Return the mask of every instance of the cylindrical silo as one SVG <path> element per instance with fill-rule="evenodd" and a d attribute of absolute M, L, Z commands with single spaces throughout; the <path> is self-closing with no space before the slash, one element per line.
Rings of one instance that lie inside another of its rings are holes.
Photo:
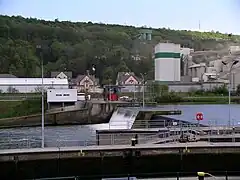
<path fill-rule="evenodd" d="M 167 82 L 176 81 L 180 81 L 180 46 L 179 44 L 169 43 L 160 43 L 155 46 L 155 81 L 163 81 Z"/>

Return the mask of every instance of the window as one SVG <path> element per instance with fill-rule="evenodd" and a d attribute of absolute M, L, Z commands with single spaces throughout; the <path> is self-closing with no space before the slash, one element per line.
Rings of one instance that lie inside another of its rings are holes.
<path fill-rule="evenodd" d="M 132 80 L 129 80 L 130 85 L 131 84 L 134 84 L 134 80 L 130 79 Z"/>
<path fill-rule="evenodd" d="M 69 94 L 65 94 L 62 96 L 71 96 Z"/>

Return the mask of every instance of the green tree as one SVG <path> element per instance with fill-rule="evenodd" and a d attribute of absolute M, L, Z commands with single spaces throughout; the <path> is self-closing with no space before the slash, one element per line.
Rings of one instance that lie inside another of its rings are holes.
<path fill-rule="evenodd" d="M 240 95 L 240 84 L 238 84 L 237 87 L 236 94 L 239 95 Z"/>
<path fill-rule="evenodd" d="M 126 64 L 125 61 L 121 61 L 121 62 L 116 68 L 116 72 L 130 72 L 131 71 Z"/>
<path fill-rule="evenodd" d="M 113 81 L 113 76 L 114 72 L 112 68 L 110 67 L 108 67 L 103 70 L 103 74 L 102 83 L 103 85 L 115 83 Z"/>
<path fill-rule="evenodd" d="M 136 28 L 131 26 L 109 25 L 104 24 L 84 23 L 79 22 L 75 23 L 57 20 L 53 21 L 38 20 L 33 18 L 26 19 L 20 16 L 11 17 L 7 16 L 0 16 L 0 73 L 10 73 L 19 77 L 40 77 L 41 73 L 41 60 L 39 54 L 36 50 L 36 45 L 41 45 L 41 51 L 43 60 L 45 76 L 49 76 L 52 71 L 61 71 L 65 70 L 73 72 L 73 76 L 80 74 L 85 74 L 87 69 L 91 69 L 93 63 L 96 67 L 96 77 L 100 78 L 100 82 L 109 83 L 107 79 L 114 83 L 118 71 L 132 71 L 138 76 L 144 72 L 148 75 L 147 79 L 152 79 L 154 70 L 152 55 L 153 46 L 161 40 L 168 40 L 169 42 L 178 43 L 186 47 L 193 48 L 196 50 L 201 50 L 216 49 L 232 43 L 239 42 L 240 36 L 234 35 L 230 36 L 216 32 L 203 32 L 180 30 L 173 30 L 164 28 L 152 29 L 153 33 L 153 40 L 148 42 L 139 40 L 137 38 L 140 28 Z M 133 57 L 137 56 L 141 57 L 139 61 L 135 61 Z"/>

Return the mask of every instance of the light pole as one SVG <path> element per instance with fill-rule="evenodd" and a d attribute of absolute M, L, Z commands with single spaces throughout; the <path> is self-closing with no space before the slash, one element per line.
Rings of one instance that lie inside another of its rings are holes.
<path fill-rule="evenodd" d="M 41 76 L 42 80 L 41 85 L 41 92 L 42 96 L 41 94 L 42 98 L 41 100 L 42 102 L 42 112 L 41 127 L 41 139 L 42 139 L 41 143 L 41 147 L 44 148 L 44 141 L 45 143 L 44 136 L 44 120 L 45 122 L 44 115 L 44 81 L 43 83 L 44 77 L 43 60 L 42 53 L 42 49 L 41 45 L 37 45 L 37 50 L 39 50 L 41 63 Z"/>
<path fill-rule="evenodd" d="M 95 94 L 95 92 L 96 78 L 96 69 L 95 65 L 92 65 L 93 77 L 93 82 L 94 80 L 93 85 L 93 90 Z"/>
<path fill-rule="evenodd" d="M 143 87 L 142 85 L 143 89 L 142 94 L 143 103 L 142 101 L 142 106 L 145 107 L 145 77 L 143 77 L 147 74 L 146 73 L 142 74 L 144 73 L 140 73 L 140 74 L 142 78 Z"/>
<path fill-rule="evenodd" d="M 206 66 L 204 67 L 204 71 L 205 72 L 201 73 L 201 80 L 200 78 L 201 86 L 201 91 L 203 91 L 204 87 L 203 85 L 204 81 L 203 76 L 205 75 L 206 71 Z"/>
<path fill-rule="evenodd" d="M 232 80 L 232 70 L 233 66 L 237 64 L 238 63 L 240 62 L 238 60 L 234 60 L 231 65 L 229 71 L 229 78 L 228 93 L 228 97 L 229 111 L 229 117 L 228 124 L 230 128 L 231 124 L 231 110 L 230 106 L 231 102 L 231 94 Z M 223 65 L 226 65 L 229 64 L 223 61 L 222 62 Z"/>

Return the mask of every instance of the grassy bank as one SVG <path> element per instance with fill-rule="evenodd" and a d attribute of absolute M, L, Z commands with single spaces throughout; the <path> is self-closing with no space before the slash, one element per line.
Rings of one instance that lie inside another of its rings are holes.
<path fill-rule="evenodd" d="M 35 99 L 33 100 L 15 101 L 1 101 L 0 104 L 0 118 L 5 118 L 21 116 L 25 116 L 33 114 L 36 114 L 41 112 L 41 100 L 39 99 Z"/>
<path fill-rule="evenodd" d="M 227 96 L 214 96 L 210 97 L 183 97 L 183 102 L 190 103 L 202 103 L 219 104 L 228 104 L 229 100 L 229 97 Z M 240 103 L 240 97 L 236 96 L 232 97 L 231 98 L 231 103 L 235 103 L 236 104 Z"/>
<path fill-rule="evenodd" d="M 218 96 L 206 97 L 195 96 L 191 97 L 182 97 L 179 99 L 163 99 L 161 102 L 161 98 L 158 102 L 158 104 L 228 104 L 229 98 L 228 100 L 228 96 Z M 236 96 L 235 97 L 231 97 L 231 103 L 234 104 L 240 104 L 240 97 Z"/>
<path fill-rule="evenodd" d="M 28 115 L 41 113 L 41 101 L 40 97 L 35 99 L 31 99 L 22 101 L 0 101 L 0 118 L 7 118 L 11 117 L 24 116 Z M 168 99 L 163 99 L 163 101 L 162 102 L 160 98 L 160 101 L 156 103 L 160 105 L 169 104 L 180 104 L 184 105 L 207 104 L 228 104 L 228 97 L 226 96 L 216 96 L 208 97 L 210 96 L 205 97 L 195 96 L 191 96 L 189 97 L 182 97 L 179 99 L 175 99 L 171 97 Z M 231 103 L 234 104 L 240 104 L 240 97 L 231 97 Z M 45 105 L 46 109 L 47 105 Z"/>

